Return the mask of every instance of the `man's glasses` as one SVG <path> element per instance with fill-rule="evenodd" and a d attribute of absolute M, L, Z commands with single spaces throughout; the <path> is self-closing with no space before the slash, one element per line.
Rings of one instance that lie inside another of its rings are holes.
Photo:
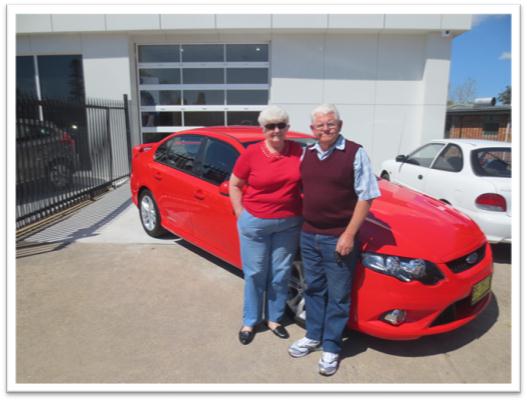
<path fill-rule="evenodd" d="M 325 124 L 319 124 L 315 125 L 315 127 L 317 130 L 321 130 L 325 128 L 323 127 L 327 127 L 329 129 L 334 129 L 338 127 L 338 122 L 336 121 L 332 121 Z"/>
<path fill-rule="evenodd" d="M 274 130 L 276 127 L 280 129 L 283 129 L 287 127 L 287 124 L 283 122 L 279 122 L 281 123 L 270 123 L 263 126 L 268 130 Z"/>

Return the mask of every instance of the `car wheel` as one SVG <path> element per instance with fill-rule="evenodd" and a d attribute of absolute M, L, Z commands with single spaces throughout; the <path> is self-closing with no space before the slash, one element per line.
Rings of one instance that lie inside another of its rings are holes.
<path fill-rule="evenodd" d="M 384 180 L 390 181 L 390 177 L 389 174 L 385 171 L 383 171 L 381 175 L 381 178 L 386 179 Z"/>
<path fill-rule="evenodd" d="M 306 316 L 304 292 L 306 288 L 305 278 L 304 277 L 302 263 L 300 260 L 294 260 L 292 268 L 291 277 L 289 283 L 288 299 L 286 305 L 286 310 L 289 316 L 301 327 L 305 327 L 305 322 Z"/>
<path fill-rule="evenodd" d="M 49 181 L 53 188 L 61 190 L 66 188 L 72 184 L 73 174 L 73 170 L 70 164 L 64 160 L 60 160 L 52 163 L 48 169 L 48 177 Z"/>
<path fill-rule="evenodd" d="M 139 212 L 142 225 L 146 233 L 150 236 L 156 238 L 161 236 L 167 232 L 163 227 L 162 229 L 159 211 L 156 203 L 150 191 L 146 190 L 141 193 L 139 200 Z"/>

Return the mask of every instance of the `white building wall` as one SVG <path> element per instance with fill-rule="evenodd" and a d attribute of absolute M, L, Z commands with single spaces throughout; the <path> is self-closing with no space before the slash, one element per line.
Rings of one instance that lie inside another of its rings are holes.
<path fill-rule="evenodd" d="M 309 132 L 309 112 L 316 105 L 323 102 L 334 103 L 338 106 L 344 123 L 343 134 L 347 137 L 361 143 L 369 153 L 377 170 L 382 161 L 399 153 L 406 153 L 427 140 L 442 137 L 447 97 L 450 45 L 450 39 L 437 32 L 428 34 L 351 34 L 347 33 L 329 34 L 276 34 L 272 36 L 271 57 L 271 86 L 270 103 L 279 104 L 290 112 L 292 129 Z"/>
<path fill-rule="evenodd" d="M 450 61 L 451 36 L 441 35 L 444 29 L 470 29 L 470 16 L 423 16 L 417 21 L 415 16 L 353 15 L 267 15 L 238 17 L 230 15 L 200 15 L 200 27 L 192 26 L 180 15 L 153 15 L 146 19 L 112 15 L 94 15 L 73 25 L 70 19 L 58 16 L 41 15 L 17 18 L 17 54 L 83 54 L 86 97 L 118 99 L 126 92 L 135 103 L 132 112 L 132 131 L 140 131 L 137 100 L 135 53 L 135 44 L 174 43 L 203 43 L 270 42 L 270 103 L 282 105 L 290 113 L 292 130 L 309 132 L 309 111 L 320 102 L 335 102 L 341 112 L 344 123 L 343 135 L 362 144 L 368 152 L 377 172 L 383 160 L 408 151 L 431 139 L 442 137 L 445 117 Z M 80 33 L 61 33 L 79 27 Z M 257 25 L 255 30 L 243 25 L 249 22 Z"/>
<path fill-rule="evenodd" d="M 113 35 L 109 34 L 87 35 L 82 35 L 81 53 L 83 57 L 83 63 L 86 94 L 87 98 L 97 98 L 123 100 L 123 94 L 130 96 L 132 83 L 131 79 L 130 68 L 129 40 L 127 35 L 123 34 L 119 34 Z"/>

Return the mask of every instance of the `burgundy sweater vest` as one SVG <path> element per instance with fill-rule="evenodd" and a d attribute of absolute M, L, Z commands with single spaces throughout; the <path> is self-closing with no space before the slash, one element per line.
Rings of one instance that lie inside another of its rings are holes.
<path fill-rule="evenodd" d="M 316 150 L 307 149 L 301 164 L 301 174 L 303 189 L 303 215 L 304 221 L 303 230 L 310 233 L 339 236 L 343 233 L 351 219 L 357 200 L 357 196 L 354 189 L 354 164 L 356 152 L 362 146 L 354 142 L 346 140 L 345 150 L 335 149 L 330 156 L 322 161 L 318 159 Z"/>

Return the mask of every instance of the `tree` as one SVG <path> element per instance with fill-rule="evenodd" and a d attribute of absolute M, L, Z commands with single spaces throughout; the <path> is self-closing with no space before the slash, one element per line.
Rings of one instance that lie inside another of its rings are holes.
<path fill-rule="evenodd" d="M 508 85 L 505 90 L 504 90 L 498 94 L 498 99 L 501 103 L 506 105 L 510 105 L 511 101 L 511 87 Z"/>
<path fill-rule="evenodd" d="M 463 104 L 473 103 L 476 94 L 477 88 L 477 84 L 475 80 L 471 78 L 467 78 L 464 82 L 455 87 L 452 94 L 451 99 L 454 103 Z"/>

